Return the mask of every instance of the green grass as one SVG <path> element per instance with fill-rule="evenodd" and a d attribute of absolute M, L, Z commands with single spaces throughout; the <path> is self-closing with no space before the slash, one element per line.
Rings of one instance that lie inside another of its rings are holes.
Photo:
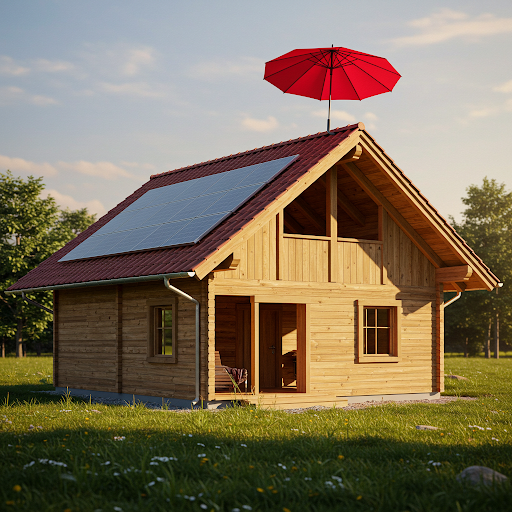
<path fill-rule="evenodd" d="M 84 401 L 31 392 L 51 388 L 51 358 L 0 359 L 0 510 L 55 511 L 78 511 L 239 510 L 304 511 L 310 510 L 399 511 L 512 511 L 510 483 L 494 488 L 471 488 L 457 482 L 455 476 L 468 465 L 485 465 L 512 477 L 512 359 L 489 360 L 447 357 L 445 372 L 465 376 L 469 381 L 447 381 L 447 394 L 479 397 L 473 401 L 458 401 L 443 405 L 387 405 L 352 411 L 335 410 L 309 411 L 299 414 L 238 407 L 220 412 L 198 411 L 183 413 L 149 410 L 139 405 L 129 407 L 94 405 Z M 437 431 L 419 431 L 414 426 L 422 424 L 440 427 Z M 485 430 L 467 427 L 476 424 Z"/>

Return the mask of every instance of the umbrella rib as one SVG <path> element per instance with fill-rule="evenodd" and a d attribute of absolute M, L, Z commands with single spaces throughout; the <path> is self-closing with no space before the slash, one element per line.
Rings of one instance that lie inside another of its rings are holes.
<path fill-rule="evenodd" d="M 315 66 L 315 65 L 313 62 L 312 65 L 306 70 L 295 80 L 282 92 L 285 93 L 302 78 L 305 74 L 311 70 L 311 68 Z"/>
<path fill-rule="evenodd" d="M 393 91 L 391 89 L 380 81 L 371 75 L 366 71 L 356 64 L 352 64 L 355 66 L 363 72 L 369 77 L 384 87 L 389 92 Z"/>
<path fill-rule="evenodd" d="M 281 69 L 271 74 L 264 76 L 264 79 L 266 79 L 272 76 L 276 75 L 293 67 L 297 65 L 298 63 L 293 63 L 291 65 Z M 310 67 L 306 70 L 306 72 L 316 65 L 314 62 L 313 62 Z M 302 63 L 306 61 L 309 61 L 309 59 L 305 59 L 299 62 L 300 63 Z M 300 78 L 303 76 L 301 75 L 302 76 L 298 78 Z"/>
<path fill-rule="evenodd" d="M 342 69 L 345 74 L 345 75 L 353 90 L 359 100 L 361 101 L 361 99 L 350 78 L 346 72 L 344 66 L 342 66 Z"/>

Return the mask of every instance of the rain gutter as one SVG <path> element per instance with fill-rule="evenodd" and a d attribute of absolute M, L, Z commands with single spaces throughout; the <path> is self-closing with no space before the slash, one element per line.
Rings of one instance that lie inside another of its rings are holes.
<path fill-rule="evenodd" d="M 457 295 L 453 297 L 445 303 L 444 304 L 444 308 L 445 308 L 454 302 L 458 300 L 461 296 L 462 292 L 457 292 Z"/>
<path fill-rule="evenodd" d="M 154 275 L 134 277 L 109 279 L 84 282 L 53 285 L 41 287 L 27 288 L 16 290 L 7 291 L 3 292 L 8 295 L 13 295 L 25 293 L 55 290 L 63 289 L 76 288 L 95 286 L 109 285 L 128 284 L 141 282 L 159 280 L 163 278 L 174 279 L 192 277 L 196 276 L 195 272 L 179 272 L 175 273 L 161 274 Z"/>
<path fill-rule="evenodd" d="M 200 389 L 200 303 L 195 299 L 181 290 L 170 284 L 170 274 L 163 277 L 165 287 L 171 291 L 188 300 L 195 304 L 195 392 L 196 396 L 192 402 L 195 407 L 199 401 Z"/>

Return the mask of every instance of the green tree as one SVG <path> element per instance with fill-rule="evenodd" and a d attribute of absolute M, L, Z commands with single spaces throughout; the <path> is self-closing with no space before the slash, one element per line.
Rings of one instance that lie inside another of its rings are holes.
<path fill-rule="evenodd" d="M 16 356 L 22 356 L 22 335 L 31 340 L 38 340 L 49 322 L 53 318 L 51 314 L 24 301 L 21 297 L 6 295 L 3 291 L 34 268 L 95 221 L 95 215 L 91 215 L 84 209 L 73 211 L 68 210 L 59 211 L 54 198 L 41 196 L 44 189 L 43 179 L 30 176 L 26 180 L 14 177 L 8 170 L 6 174 L 0 174 L 0 336 L 9 338 L 16 337 Z M 52 305 L 52 295 L 48 292 L 40 292 L 29 295 L 32 299 L 51 309 Z"/>
<path fill-rule="evenodd" d="M 448 343 L 458 343 L 467 346 L 470 353 L 478 353 L 483 347 L 488 358 L 490 338 L 499 336 L 502 342 L 510 343 L 512 331 L 512 192 L 507 191 L 504 184 L 500 184 L 485 177 L 481 186 L 472 185 L 467 188 L 467 196 L 461 199 L 466 206 L 460 224 L 451 219 L 452 225 L 468 244 L 500 280 L 504 286 L 497 292 L 478 291 L 462 294 L 461 299 L 446 309 L 446 339 Z"/>

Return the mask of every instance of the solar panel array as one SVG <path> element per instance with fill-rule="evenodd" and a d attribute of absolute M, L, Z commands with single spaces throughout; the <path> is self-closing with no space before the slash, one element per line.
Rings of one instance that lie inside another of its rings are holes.
<path fill-rule="evenodd" d="M 270 161 L 154 189 L 147 192 L 96 232 L 58 261 L 66 261 L 196 243 L 298 157 L 295 155 Z"/>

